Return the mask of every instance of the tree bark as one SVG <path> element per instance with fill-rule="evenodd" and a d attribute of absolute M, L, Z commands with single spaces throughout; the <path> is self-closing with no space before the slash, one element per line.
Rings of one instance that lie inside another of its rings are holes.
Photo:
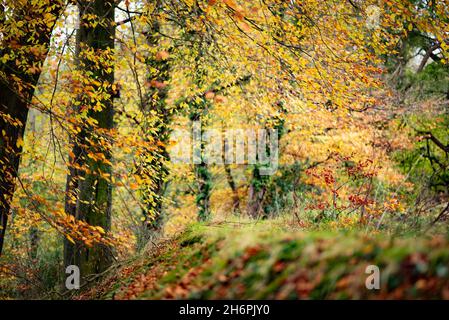
<path fill-rule="evenodd" d="M 269 213 L 264 210 L 263 206 L 268 188 L 272 182 L 272 178 L 266 175 L 262 175 L 260 169 L 265 165 L 256 164 L 253 169 L 251 180 L 249 188 L 247 210 L 248 215 L 252 218 L 267 217 Z M 271 116 L 265 120 L 265 130 L 274 129 L 278 132 L 277 140 L 278 144 L 285 130 L 285 120 L 278 116 Z M 277 102 L 277 107 L 281 113 L 285 114 L 287 112 L 281 101 Z M 266 151 L 268 155 L 270 151 L 269 143 L 266 144 Z M 267 135 L 267 142 L 272 140 Z M 259 160 L 258 155 L 256 158 Z M 262 209 L 263 211 L 261 216 Z"/>
<path fill-rule="evenodd" d="M 241 213 L 240 204 L 240 199 L 237 185 L 232 174 L 232 170 L 230 165 L 231 164 L 227 163 L 226 155 L 229 149 L 233 151 L 233 141 L 229 141 L 226 136 L 224 121 L 222 124 L 223 147 L 222 154 L 222 159 L 228 184 L 233 194 L 233 198 L 232 211 L 235 213 Z"/>
<path fill-rule="evenodd" d="M 80 48 L 78 55 L 78 68 L 86 77 L 88 84 L 79 98 L 80 108 L 87 109 L 87 117 L 96 121 L 94 125 L 85 122 L 80 125 L 80 131 L 72 140 L 72 152 L 71 167 L 67 180 L 66 213 L 74 216 L 78 220 L 82 220 L 93 226 L 99 226 L 106 231 L 110 230 L 111 222 L 112 188 L 110 179 L 112 174 L 111 159 L 112 140 L 110 131 L 113 127 L 113 89 L 114 77 L 112 56 L 114 47 L 115 32 L 114 19 L 114 10 L 115 0 L 96 0 L 94 1 L 79 1 L 80 19 L 80 25 L 77 36 Z M 104 271 L 112 262 L 111 248 L 102 244 L 96 244 L 89 246 L 84 242 L 77 241 L 74 245 L 66 239 L 64 247 L 65 266 L 73 264 L 79 266 L 82 277 Z M 90 89 L 100 97 L 93 99 L 88 93 Z M 95 23 L 88 19 L 95 15 Z"/>
<path fill-rule="evenodd" d="M 55 23 L 63 8 L 63 1 L 43 1 L 39 3 L 27 2 L 26 6 L 19 9 L 15 8 L 14 19 L 8 20 L 1 14 L 3 30 L 9 30 L 13 24 L 24 22 L 23 32 L 11 34 L 3 33 L 0 52 L 1 57 L 15 56 L 15 59 L 6 59 L 0 63 L 0 167 L 1 173 L 0 178 L 0 256 L 2 252 L 8 219 L 11 208 L 11 203 L 15 189 L 22 149 L 24 132 L 28 114 L 28 109 L 35 91 L 35 87 L 39 79 L 42 65 L 47 55 L 52 31 Z M 51 18 L 45 15 L 51 13 Z M 29 48 L 36 48 L 31 52 Z M 2 5 L 2 14 L 4 9 Z"/>
<path fill-rule="evenodd" d="M 206 145 L 202 138 L 204 133 L 204 129 L 207 124 L 206 120 L 209 104 L 204 96 L 200 102 L 192 101 L 190 106 L 191 108 L 190 119 L 194 125 L 194 123 L 199 124 L 199 129 L 198 136 L 200 145 L 193 147 L 200 149 L 193 151 L 199 153 L 200 160 L 199 163 L 194 163 L 194 170 L 197 188 L 196 203 L 198 210 L 198 221 L 206 221 L 210 218 L 211 214 L 210 202 L 212 187 L 212 179 L 209 167 L 205 160 L 205 151 Z"/>
<path fill-rule="evenodd" d="M 160 234 L 162 230 L 164 218 L 162 214 L 164 195 L 166 189 L 169 172 L 168 163 L 170 159 L 167 147 L 172 130 L 171 125 L 173 118 L 178 108 L 167 105 L 166 100 L 168 93 L 168 81 L 170 80 L 171 64 L 171 59 L 168 52 L 158 50 L 155 54 L 151 54 L 146 60 L 147 70 L 147 80 L 149 88 L 141 107 L 144 118 L 141 124 L 142 133 L 146 143 L 153 145 L 140 156 L 138 163 L 137 172 L 140 176 L 143 182 L 140 188 L 141 196 L 144 207 L 142 211 L 144 218 L 141 233 L 138 240 L 138 249 L 142 248 L 147 242 L 151 238 Z M 156 16 L 151 22 L 151 26 L 146 33 L 146 39 L 149 46 L 156 48 L 159 46 L 160 34 L 160 24 Z M 162 2 L 158 0 L 156 11 L 162 10 Z"/>

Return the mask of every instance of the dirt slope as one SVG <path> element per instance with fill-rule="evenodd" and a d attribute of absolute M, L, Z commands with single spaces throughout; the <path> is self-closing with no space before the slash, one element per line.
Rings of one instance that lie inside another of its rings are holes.
<path fill-rule="evenodd" d="M 447 249 L 449 242 L 445 237 L 393 239 L 384 235 L 370 236 L 358 233 L 330 232 L 292 232 L 266 223 L 252 224 L 231 223 L 210 225 L 194 225 L 178 238 L 164 241 L 133 260 L 111 272 L 101 284 L 77 297 L 78 298 L 118 299 L 330 299 L 360 299 L 449 298 L 449 257 Z M 370 265 L 378 266 L 380 271 L 380 290 L 367 290 L 365 283 L 368 276 L 365 269 Z"/>

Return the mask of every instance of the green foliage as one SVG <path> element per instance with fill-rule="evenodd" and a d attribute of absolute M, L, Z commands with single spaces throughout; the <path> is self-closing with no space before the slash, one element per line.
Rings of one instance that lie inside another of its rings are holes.
<path fill-rule="evenodd" d="M 443 101 L 449 97 L 449 70 L 447 66 L 440 63 L 433 62 L 427 65 L 422 72 L 417 73 L 409 70 L 404 77 L 404 85 L 402 90 L 407 90 L 406 99 L 412 103 L 427 103 L 427 110 L 412 110 L 405 115 L 403 123 L 413 129 L 417 137 L 413 148 L 399 151 L 393 155 L 399 165 L 408 175 L 413 183 L 420 185 L 428 185 L 436 192 L 446 191 L 449 184 L 449 177 L 447 169 L 449 165 L 446 151 L 435 142 L 439 142 L 444 146 L 449 145 L 449 116 L 447 102 Z"/>
<path fill-rule="evenodd" d="M 197 182 L 198 191 L 196 194 L 195 202 L 196 202 L 198 209 L 198 217 L 199 221 L 207 221 L 210 217 L 210 199 L 212 187 L 212 177 L 207 165 L 204 163 L 195 166 L 195 171 Z"/>
<path fill-rule="evenodd" d="M 434 62 L 427 65 L 422 71 L 418 73 L 411 70 L 407 70 L 399 90 L 410 90 L 409 95 L 415 99 L 422 99 L 432 97 L 436 97 L 447 96 L 449 89 L 449 67 L 446 65 L 438 62 Z"/>
<path fill-rule="evenodd" d="M 269 185 L 264 201 L 264 212 L 269 216 L 278 216 L 279 214 L 293 209 L 297 203 L 295 198 L 299 197 L 305 190 L 310 190 L 311 186 L 306 185 L 301 179 L 304 172 L 304 166 L 301 162 L 296 162 L 291 165 L 287 165 L 279 167 L 277 174 L 272 179 Z"/>

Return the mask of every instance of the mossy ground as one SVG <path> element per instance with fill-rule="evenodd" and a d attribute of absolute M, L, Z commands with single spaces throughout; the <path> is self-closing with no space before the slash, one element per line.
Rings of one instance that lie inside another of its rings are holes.
<path fill-rule="evenodd" d="M 396 238 L 382 234 L 370 235 L 365 232 L 323 231 L 292 231 L 272 221 L 254 223 L 235 222 L 212 224 L 195 224 L 180 236 L 174 239 L 163 241 L 110 274 L 102 284 L 86 292 L 77 298 L 124 299 L 411 299 L 434 299 L 449 298 L 449 241 L 445 236 Z M 368 276 L 365 269 L 369 265 L 377 265 L 380 270 L 380 290 L 368 290 L 364 284 Z"/>

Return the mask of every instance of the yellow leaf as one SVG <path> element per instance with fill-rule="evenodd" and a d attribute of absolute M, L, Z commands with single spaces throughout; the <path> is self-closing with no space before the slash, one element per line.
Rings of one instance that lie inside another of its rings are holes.
<path fill-rule="evenodd" d="M 23 140 L 20 136 L 17 140 L 16 144 L 18 148 L 21 148 L 23 145 Z"/>
<path fill-rule="evenodd" d="M 72 237 L 71 237 L 68 235 L 66 235 L 66 237 L 71 243 L 75 244 L 75 242 Z"/>

